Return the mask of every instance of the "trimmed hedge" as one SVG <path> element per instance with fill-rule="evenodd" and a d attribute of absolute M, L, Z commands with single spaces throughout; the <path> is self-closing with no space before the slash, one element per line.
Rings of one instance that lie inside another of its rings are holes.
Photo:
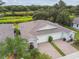
<path fill-rule="evenodd" d="M 54 42 L 52 42 L 51 45 L 63 56 L 65 56 L 65 54 L 58 48 Z"/>
<path fill-rule="evenodd" d="M 53 37 L 51 36 L 49 36 L 48 41 L 49 42 L 51 43 L 53 41 Z"/>
<path fill-rule="evenodd" d="M 3 15 L 6 16 L 33 16 L 33 12 L 29 11 L 31 12 L 13 12 L 13 15 L 12 12 L 5 12 L 7 13 Z"/>
<path fill-rule="evenodd" d="M 0 19 L 0 23 L 16 23 L 27 22 L 32 20 L 32 16 L 26 16 L 22 17 L 18 16 L 19 17 L 15 16 L 17 17 L 5 17 L 2 19 Z"/>

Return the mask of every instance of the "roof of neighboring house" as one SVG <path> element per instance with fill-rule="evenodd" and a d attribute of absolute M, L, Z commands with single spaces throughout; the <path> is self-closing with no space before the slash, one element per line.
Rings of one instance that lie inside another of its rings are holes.
<path fill-rule="evenodd" d="M 28 38 L 27 39 L 31 37 L 35 38 L 36 35 L 39 35 L 49 33 L 62 32 L 71 32 L 72 30 L 66 28 L 59 25 L 60 24 L 49 22 L 51 21 L 41 20 L 35 20 L 37 21 L 26 22 L 28 23 L 23 23 L 19 24 L 22 37 L 24 38 Z M 48 28 L 48 26 L 49 26 L 49 27 Z M 42 31 L 43 31 L 43 32 L 42 33 Z"/>
<path fill-rule="evenodd" d="M 4 41 L 7 37 L 13 38 L 14 36 L 14 32 L 12 26 L 12 24 L 0 24 L 0 41 Z"/>
<path fill-rule="evenodd" d="M 75 52 L 75 53 L 70 54 L 66 56 L 58 58 L 56 59 L 79 59 L 79 52 Z"/>
<path fill-rule="evenodd" d="M 78 17 L 74 19 L 73 22 L 73 23 L 78 24 L 79 24 L 79 17 Z"/>

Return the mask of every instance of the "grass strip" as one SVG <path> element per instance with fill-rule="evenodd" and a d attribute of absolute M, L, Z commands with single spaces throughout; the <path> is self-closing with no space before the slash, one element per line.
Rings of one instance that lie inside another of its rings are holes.
<path fill-rule="evenodd" d="M 51 45 L 63 56 L 65 56 L 65 54 L 57 47 L 55 43 L 51 42 Z"/>

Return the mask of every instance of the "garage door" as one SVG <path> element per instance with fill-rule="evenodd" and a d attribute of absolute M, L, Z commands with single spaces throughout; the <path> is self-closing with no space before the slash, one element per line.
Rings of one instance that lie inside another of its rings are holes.
<path fill-rule="evenodd" d="M 53 41 L 54 40 L 62 38 L 62 33 L 60 32 L 57 33 L 47 34 L 37 36 L 37 40 L 38 38 L 37 43 L 41 43 L 46 42 L 48 41 L 48 37 L 51 36 L 53 37 Z"/>

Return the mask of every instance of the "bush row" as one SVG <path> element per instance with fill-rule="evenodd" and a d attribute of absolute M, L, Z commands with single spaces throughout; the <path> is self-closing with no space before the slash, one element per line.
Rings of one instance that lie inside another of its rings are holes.
<path fill-rule="evenodd" d="M 6 14 L 3 16 L 33 16 L 33 14 L 31 13 L 29 14 Z"/>
<path fill-rule="evenodd" d="M 27 16 L 29 17 L 23 17 L 25 18 L 16 19 L 14 16 L 14 19 L 9 18 L 1 19 L 0 18 L 0 23 L 18 23 L 30 21 L 32 20 L 32 16 Z"/>

